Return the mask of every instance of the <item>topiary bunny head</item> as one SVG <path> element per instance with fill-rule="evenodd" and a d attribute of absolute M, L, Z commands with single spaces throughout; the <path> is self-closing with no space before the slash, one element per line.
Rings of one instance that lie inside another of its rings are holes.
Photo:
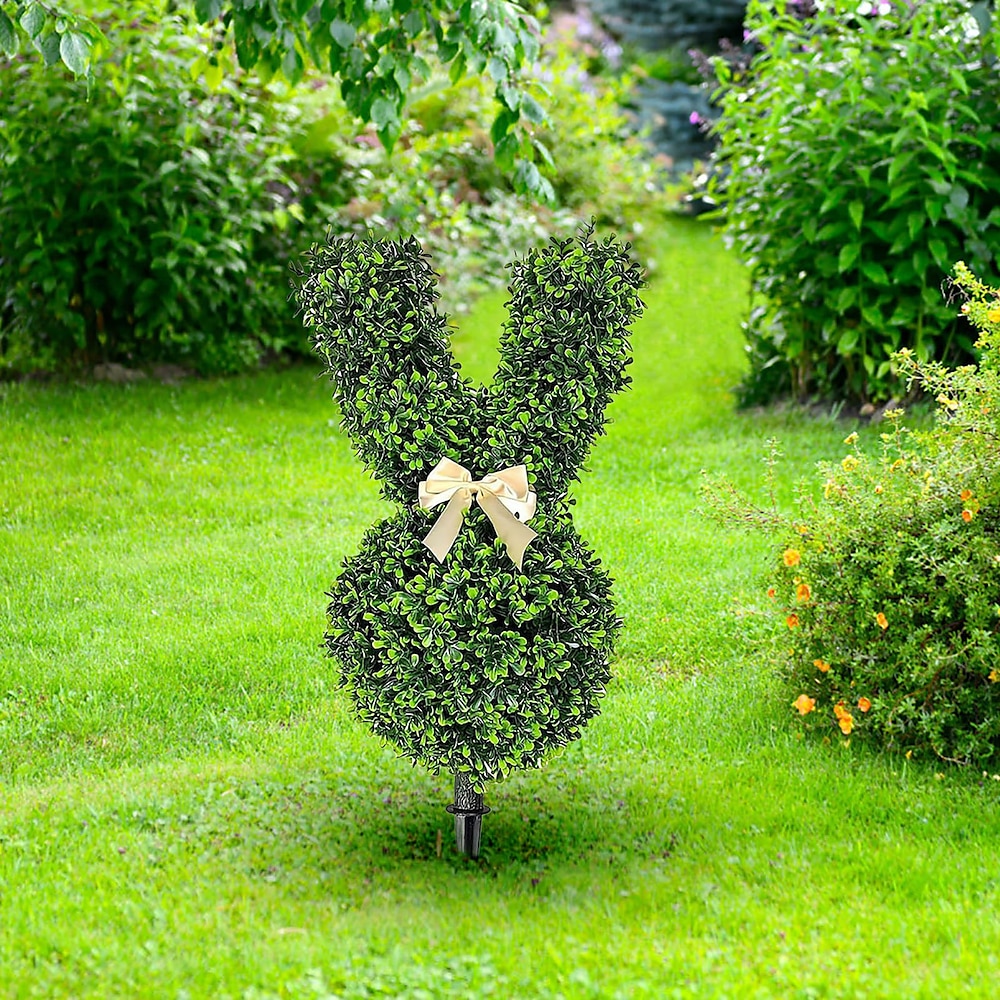
<path fill-rule="evenodd" d="M 608 659 L 619 625 L 610 596 L 610 581 L 572 526 L 567 490 L 605 424 L 605 410 L 613 394 L 627 385 L 628 325 L 641 313 L 639 268 L 615 239 L 597 243 L 588 229 L 576 240 L 556 241 L 512 264 L 508 321 L 501 339 L 499 368 L 491 385 L 477 388 L 462 377 L 447 344 L 447 318 L 436 309 L 436 278 L 417 242 L 337 240 L 309 251 L 295 288 L 305 324 L 315 332 L 315 347 L 326 361 L 346 432 L 387 497 L 402 508 L 367 532 L 357 555 L 348 559 L 330 594 L 328 650 L 337 659 L 360 716 L 413 761 L 467 775 L 476 788 L 516 767 L 537 765 L 550 747 L 566 744 L 595 713 L 609 676 Z M 474 488 L 449 487 L 461 500 L 453 543 L 444 556 L 427 548 L 446 515 L 419 506 L 435 490 L 434 475 L 449 462 L 465 471 Z M 499 514 L 493 495 L 528 540 L 522 566 L 494 528 Z"/>

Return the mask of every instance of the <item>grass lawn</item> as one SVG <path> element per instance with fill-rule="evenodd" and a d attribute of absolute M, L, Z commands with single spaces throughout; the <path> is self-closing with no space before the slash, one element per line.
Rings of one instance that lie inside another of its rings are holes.
<path fill-rule="evenodd" d="M 764 439 L 779 435 L 786 458 L 779 470 L 784 498 L 820 457 L 838 458 L 849 426 L 792 414 L 734 414 L 730 389 L 740 376 L 745 276 L 704 225 L 671 222 L 659 237 L 646 317 L 634 328 L 634 389 L 614 403 L 610 436 L 599 441 L 578 493 L 577 524 L 613 573 L 626 626 L 602 716 L 545 767 L 491 789 L 479 863 L 454 853 L 448 778 L 414 770 L 357 725 L 321 650 L 326 587 L 383 505 L 339 429 L 328 386 L 310 368 L 180 385 L 0 386 L 0 997 L 445 998 L 907 998 L 996 997 L 1000 965 L 1000 783 L 932 762 L 883 756 L 858 745 L 801 740 L 770 675 L 759 615 L 766 542 L 720 529 L 699 510 L 699 470 L 707 467 L 752 487 L 760 478 Z M 503 297 L 488 297 L 462 322 L 455 348 L 469 373 L 485 379 L 493 366 Z"/>

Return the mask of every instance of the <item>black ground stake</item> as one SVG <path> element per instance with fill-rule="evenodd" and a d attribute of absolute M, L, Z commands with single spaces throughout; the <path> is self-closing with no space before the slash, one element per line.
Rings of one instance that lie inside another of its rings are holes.
<path fill-rule="evenodd" d="M 455 816 L 456 845 L 459 852 L 473 859 L 478 858 L 480 849 L 482 817 L 491 810 L 483 805 L 483 796 L 473 790 L 467 775 L 459 773 L 455 777 L 454 804 L 447 806 L 447 811 Z"/>

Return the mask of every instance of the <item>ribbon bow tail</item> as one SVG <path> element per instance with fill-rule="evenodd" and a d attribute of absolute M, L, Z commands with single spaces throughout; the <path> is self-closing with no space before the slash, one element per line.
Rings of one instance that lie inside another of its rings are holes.
<path fill-rule="evenodd" d="M 523 569 L 523 558 L 527 546 L 537 537 L 537 533 L 512 514 L 497 495 L 482 491 L 477 496 L 478 501 L 492 524 L 496 534 L 504 543 L 509 557 L 519 570 Z"/>
<path fill-rule="evenodd" d="M 454 492 L 447 504 L 423 540 L 424 546 L 428 548 L 439 563 L 443 563 L 456 539 L 462 525 L 464 513 L 471 505 L 472 499 L 470 491 L 458 489 Z"/>

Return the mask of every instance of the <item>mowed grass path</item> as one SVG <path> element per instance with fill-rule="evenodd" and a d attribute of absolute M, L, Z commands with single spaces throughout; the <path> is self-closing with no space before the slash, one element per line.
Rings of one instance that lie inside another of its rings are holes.
<path fill-rule="evenodd" d="M 321 648 L 325 589 L 370 522 L 387 509 L 338 428 L 327 385 L 312 368 L 172 386 L 0 386 L 0 997 L 322 998 L 996 997 L 1000 975 L 1000 780 L 841 745 L 797 740 L 789 706 L 771 679 L 759 615 L 766 542 L 720 529 L 699 510 L 698 477 L 703 467 L 755 485 L 767 436 L 782 438 L 781 495 L 820 458 L 838 458 L 848 426 L 786 414 L 734 414 L 730 389 L 740 375 L 745 276 L 704 225 L 671 223 L 660 238 L 644 318 L 634 331 L 634 388 L 613 405 L 614 422 L 578 488 L 577 524 L 614 574 L 626 627 L 602 716 L 546 767 L 491 789 L 480 863 L 454 854 L 447 779 L 412 769 L 357 725 Z M 485 298 L 455 336 L 456 351 L 473 377 L 489 377 L 504 296 Z"/>

